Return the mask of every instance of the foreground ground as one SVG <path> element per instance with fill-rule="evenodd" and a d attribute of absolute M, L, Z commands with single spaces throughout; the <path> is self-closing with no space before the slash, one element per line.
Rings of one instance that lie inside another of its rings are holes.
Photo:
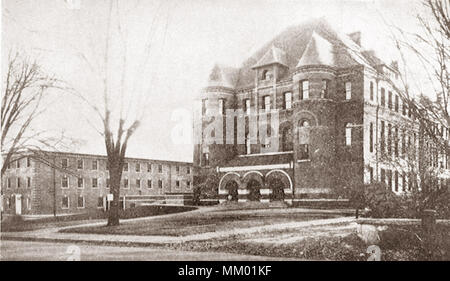
<path fill-rule="evenodd" d="M 157 247 L 153 248 L 149 247 L 130 247 L 104 246 L 84 244 L 37 242 L 13 241 L 1 241 L 0 254 L 0 260 L 53 261 L 63 261 L 75 258 L 77 253 L 72 250 L 74 245 L 80 248 L 80 261 L 90 261 L 94 260 L 103 261 L 133 261 L 137 260 L 150 261 L 183 260 L 204 261 L 227 260 L 280 260 L 285 258 L 276 258 L 246 255 L 218 252 L 207 252 L 185 251 L 176 250 Z"/>

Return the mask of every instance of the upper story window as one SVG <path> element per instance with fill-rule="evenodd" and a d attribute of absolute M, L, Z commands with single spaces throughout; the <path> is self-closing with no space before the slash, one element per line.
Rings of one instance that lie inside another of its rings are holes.
<path fill-rule="evenodd" d="M 63 158 L 61 161 L 61 164 L 62 168 L 68 168 L 68 159 L 67 158 Z"/>
<path fill-rule="evenodd" d="M 61 187 L 64 188 L 68 188 L 69 186 L 69 178 L 67 176 L 63 175 L 61 181 Z"/>
<path fill-rule="evenodd" d="M 292 107 L 292 94 L 291 92 L 287 92 L 285 93 L 284 94 L 284 109 L 291 109 Z"/>
<path fill-rule="evenodd" d="M 299 145 L 299 159 L 302 160 L 309 159 L 309 144 L 303 144 Z"/>
<path fill-rule="evenodd" d="M 129 169 L 128 164 L 129 163 L 124 163 L 123 166 L 123 171 L 128 171 L 128 167 Z"/>
<path fill-rule="evenodd" d="M 286 127 L 282 132 L 282 151 L 292 151 L 293 149 L 293 142 L 292 131 L 291 127 Z"/>
<path fill-rule="evenodd" d="M 345 85 L 346 100 L 350 100 L 352 95 L 352 86 L 351 82 L 346 82 Z"/>
<path fill-rule="evenodd" d="M 346 146 L 351 146 L 352 140 L 352 125 L 351 123 L 347 123 L 345 129 L 345 142 Z"/>
<path fill-rule="evenodd" d="M 98 160 L 93 160 L 92 163 L 92 170 L 97 170 L 98 168 Z"/>
<path fill-rule="evenodd" d="M 20 160 L 19 158 L 16 162 L 16 168 L 20 168 Z"/>
<path fill-rule="evenodd" d="M 381 106 L 385 106 L 385 89 L 383 88 L 381 88 Z"/>
<path fill-rule="evenodd" d="M 203 162 L 204 166 L 209 166 L 209 153 L 203 153 Z"/>
<path fill-rule="evenodd" d="M 395 112 L 398 112 L 398 104 L 399 100 L 398 102 L 398 97 L 396 94 L 395 97 L 394 108 Z"/>
<path fill-rule="evenodd" d="M 78 189 L 79 188 L 83 188 L 84 186 L 84 179 L 80 177 L 79 179 L 78 177 L 77 184 Z"/>
<path fill-rule="evenodd" d="M 31 161 L 30 157 L 27 157 L 26 159 L 26 163 L 27 167 L 31 167 Z"/>
<path fill-rule="evenodd" d="M 267 81 L 272 79 L 272 72 L 268 70 L 263 70 L 261 77 L 261 80 L 267 80 Z"/>
<path fill-rule="evenodd" d="M 161 173 L 162 173 L 162 165 L 158 165 L 158 172 Z"/>
<path fill-rule="evenodd" d="M 370 85 L 370 100 L 373 101 L 374 99 L 374 84 L 371 80 Z"/>
<path fill-rule="evenodd" d="M 152 171 L 152 167 L 150 163 L 147 163 L 147 172 L 151 172 Z"/>
<path fill-rule="evenodd" d="M 219 113 L 220 115 L 224 115 L 225 113 L 224 99 L 219 99 L 218 102 L 218 107 Z"/>
<path fill-rule="evenodd" d="M 301 100 L 305 99 L 309 99 L 309 81 L 307 80 L 302 80 L 304 81 L 300 81 L 300 98 Z"/>
<path fill-rule="evenodd" d="M 328 98 L 329 94 L 328 95 L 329 87 L 329 80 L 325 79 L 323 80 L 322 80 L 321 97 L 322 98 Z"/>
<path fill-rule="evenodd" d="M 178 166 L 176 166 L 176 173 L 178 174 L 180 171 L 180 167 Z"/>
<path fill-rule="evenodd" d="M 190 171 L 190 167 L 187 167 L 187 174 L 190 174 L 191 170 Z"/>
<path fill-rule="evenodd" d="M 251 106 L 250 103 L 250 99 L 245 99 L 244 102 L 244 110 L 245 114 L 249 115 L 250 114 L 250 110 Z"/>
<path fill-rule="evenodd" d="M 77 169 L 83 169 L 83 164 L 84 164 L 82 159 L 78 159 L 77 162 Z"/>
<path fill-rule="evenodd" d="M 141 166 L 140 163 L 136 163 L 135 171 L 138 172 L 142 171 L 141 170 Z"/>
<path fill-rule="evenodd" d="M 93 188 L 97 188 L 98 186 L 98 179 L 96 178 L 92 178 L 92 186 Z"/>
<path fill-rule="evenodd" d="M 374 131 L 373 133 L 374 127 L 373 129 L 373 124 L 371 121 L 370 125 L 369 138 L 369 148 L 370 152 L 373 152 L 373 143 L 374 137 L 373 139 Z"/>
<path fill-rule="evenodd" d="M 264 102 L 263 104 L 263 108 L 265 111 L 266 112 L 270 112 L 271 107 L 271 103 L 270 96 L 264 96 L 263 98 Z"/>
<path fill-rule="evenodd" d="M 388 108 L 391 109 L 392 109 L 392 92 L 390 91 L 388 91 Z"/>

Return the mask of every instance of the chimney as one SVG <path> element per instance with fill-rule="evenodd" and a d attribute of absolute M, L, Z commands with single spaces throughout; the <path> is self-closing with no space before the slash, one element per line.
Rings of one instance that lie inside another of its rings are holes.
<path fill-rule="evenodd" d="M 361 47 L 361 32 L 359 31 L 351 33 L 348 34 L 348 35 L 357 45 Z"/>

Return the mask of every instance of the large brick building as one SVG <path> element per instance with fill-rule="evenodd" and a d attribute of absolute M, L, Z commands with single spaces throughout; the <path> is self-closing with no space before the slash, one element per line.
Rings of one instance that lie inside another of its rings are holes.
<path fill-rule="evenodd" d="M 262 201 L 283 200 L 290 202 L 307 198 L 339 198 L 341 190 L 353 183 L 368 183 L 374 180 L 385 182 L 395 192 L 407 192 L 417 181 L 417 176 L 412 173 L 411 165 L 418 166 L 418 154 L 406 164 L 404 149 L 420 147 L 419 128 L 408 109 L 407 105 L 393 89 L 399 74 L 396 62 L 385 64 L 372 52 L 361 47 L 361 32 L 344 35 L 337 33 L 324 20 L 314 20 L 286 30 L 265 45 L 238 68 L 215 65 L 203 90 L 201 99 L 202 105 L 201 116 L 195 119 L 197 139 L 194 149 L 195 182 L 200 181 L 212 173 L 218 173 L 220 180 L 217 187 L 220 200 L 258 200 Z M 231 121 L 238 127 L 239 120 L 244 120 L 244 141 L 240 141 L 236 127 L 222 135 L 224 142 L 205 142 L 210 136 L 217 137 L 217 132 L 211 129 L 212 120 L 223 120 L 223 128 Z M 270 124 L 267 134 L 273 139 L 269 142 L 260 137 L 262 131 L 257 129 L 252 138 L 252 118 L 258 123 L 265 122 Z M 448 156 L 439 154 L 440 165 L 442 184 L 448 184 L 449 170 Z M 383 161 L 384 154 L 388 154 L 398 161 Z M 232 112 L 228 110 L 242 110 L 232 118 L 227 118 Z M 443 132 L 448 140 L 449 130 L 444 127 Z M 226 134 L 232 134 L 228 143 Z"/>
<path fill-rule="evenodd" d="M 106 166 L 107 160 L 106 156 L 85 154 L 53 152 L 43 152 L 38 156 L 25 157 L 11 163 L 2 179 L 2 185 L 3 211 L 7 213 L 26 214 L 77 213 L 89 210 L 108 209 L 109 203 L 107 199 L 109 192 L 109 172 Z M 192 163 L 146 159 L 134 158 L 125 158 L 126 162 L 122 176 L 120 194 L 120 201 L 123 208 L 144 203 L 150 203 L 155 202 L 181 204 L 192 199 Z"/>

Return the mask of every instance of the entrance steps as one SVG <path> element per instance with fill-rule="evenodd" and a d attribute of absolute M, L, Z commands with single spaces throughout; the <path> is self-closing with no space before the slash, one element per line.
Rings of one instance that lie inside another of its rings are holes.
<path fill-rule="evenodd" d="M 290 205 L 282 201 L 263 202 L 255 201 L 240 202 L 232 201 L 226 201 L 220 204 L 221 207 L 225 209 L 257 209 L 278 208 L 286 208 Z"/>

